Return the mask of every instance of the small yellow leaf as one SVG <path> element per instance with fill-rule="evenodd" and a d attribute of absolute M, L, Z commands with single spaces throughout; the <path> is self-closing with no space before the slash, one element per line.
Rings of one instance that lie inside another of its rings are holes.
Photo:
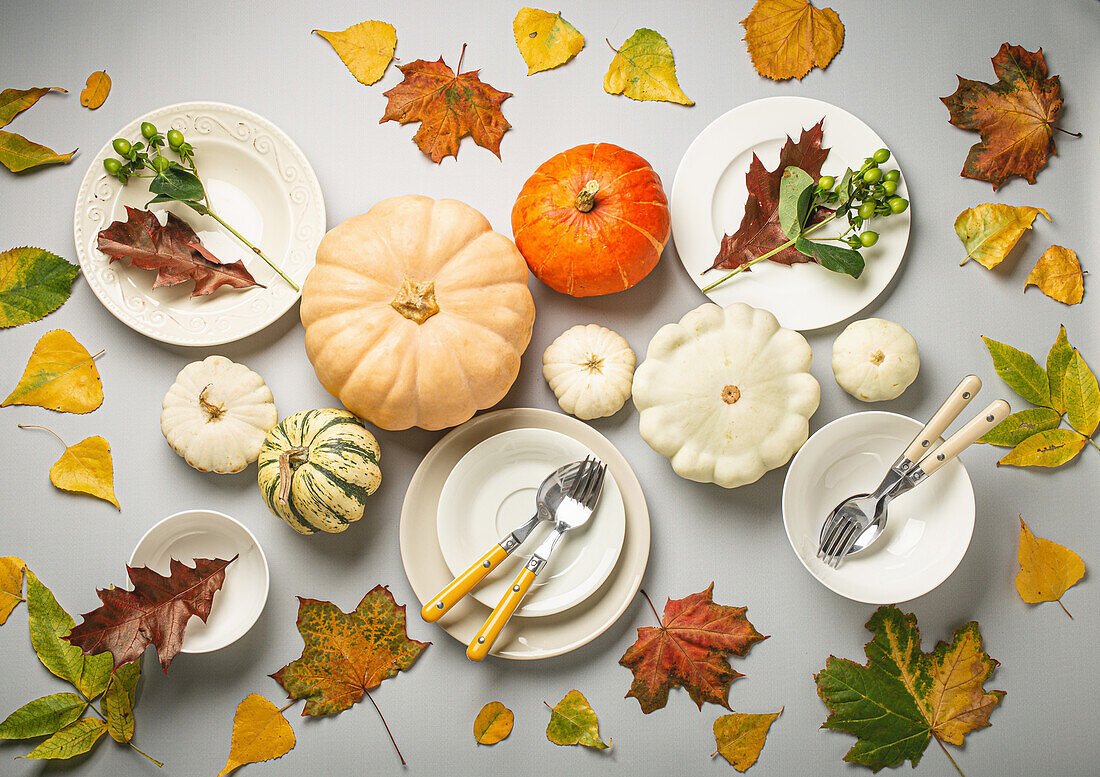
<path fill-rule="evenodd" d="M 585 697 L 579 691 L 573 689 L 553 708 L 544 702 L 551 711 L 551 717 L 546 730 L 547 739 L 554 744 L 563 746 L 578 745 L 603 750 L 610 748 L 610 743 L 605 743 L 599 735 L 599 726 L 596 714 Z"/>
<path fill-rule="evenodd" d="M 1032 228 L 1035 218 L 1040 213 L 1050 221 L 1049 215 L 1044 209 L 1027 206 L 1013 206 L 997 203 L 986 203 L 963 211 L 957 218 L 954 227 L 968 254 L 960 265 L 973 258 L 989 270 L 1003 261 L 1025 231 Z"/>
<path fill-rule="evenodd" d="M 99 407 L 104 402 L 101 380 L 92 355 L 67 331 L 59 329 L 48 332 L 37 342 L 19 383 L 0 406 L 21 405 L 34 405 L 61 412 L 88 413 Z"/>
<path fill-rule="evenodd" d="M 760 75 L 774 80 L 801 79 L 815 66 L 824 69 L 843 46 L 845 28 L 836 12 L 830 8 L 816 8 L 806 0 L 757 0 L 750 13 L 741 23 L 746 29 L 745 40 L 754 66 Z"/>
<path fill-rule="evenodd" d="M 1032 604 L 1057 600 L 1064 610 L 1070 615 L 1060 600 L 1066 590 L 1081 580 L 1085 573 L 1085 566 L 1079 555 L 1070 549 L 1046 539 L 1034 536 L 1020 516 L 1021 531 L 1019 544 L 1018 557 L 1021 568 L 1016 578 L 1016 587 L 1023 601 Z"/>
<path fill-rule="evenodd" d="M 82 91 L 80 95 L 81 104 L 91 110 L 95 110 L 102 105 L 107 98 L 111 88 L 112 82 L 106 71 L 96 71 L 89 75 L 86 81 L 86 86 Z"/>
<path fill-rule="evenodd" d="M 1073 250 L 1057 245 L 1053 245 L 1043 253 L 1030 273 L 1025 283 L 1025 291 L 1030 285 L 1035 285 L 1046 295 L 1067 305 L 1079 304 L 1083 297 L 1083 273 L 1077 255 Z"/>
<path fill-rule="evenodd" d="M 493 745 L 508 737 L 512 730 L 514 722 L 513 712 L 504 706 L 501 702 L 494 701 L 486 704 L 476 716 L 473 726 L 474 739 L 480 744 L 487 745 Z"/>
<path fill-rule="evenodd" d="M 528 66 L 528 75 L 555 68 L 569 61 L 583 49 L 585 41 L 584 36 L 558 13 L 550 13 L 546 11 L 525 7 L 518 12 L 513 23 L 514 38 L 521 55 Z"/>
<path fill-rule="evenodd" d="M 745 772 L 755 764 L 763 747 L 772 724 L 783 712 L 782 708 L 777 713 L 763 714 L 753 714 L 733 713 L 719 717 L 712 725 L 717 749 L 711 756 L 720 755 L 732 765 L 738 772 Z"/>
<path fill-rule="evenodd" d="M 366 85 L 371 85 L 380 79 L 393 58 L 397 42 L 395 26 L 385 22 L 377 21 L 365 21 L 341 31 L 313 30 L 330 43 L 354 77 L 360 82 Z"/>
<path fill-rule="evenodd" d="M 998 461 L 998 465 L 1057 467 L 1070 461 L 1077 456 L 1088 442 L 1088 438 L 1071 429 L 1057 428 L 1036 433 L 1015 446 L 1012 450 Z"/>
<path fill-rule="evenodd" d="M 51 432 L 66 448 L 64 452 L 51 468 L 49 474 L 51 482 L 57 487 L 63 490 L 86 493 L 109 502 L 120 508 L 114 493 L 113 482 L 113 466 L 109 444 L 105 438 L 98 436 L 89 437 L 72 446 L 67 446 L 57 434 L 46 427 L 19 424 L 20 428 L 38 428 Z"/>
<path fill-rule="evenodd" d="M 641 27 L 617 50 L 605 76 L 603 89 L 610 94 L 622 94 L 634 100 L 655 100 L 672 102 L 691 106 L 695 104 L 681 89 L 677 81 L 673 53 L 666 40 L 658 32 Z"/>
<path fill-rule="evenodd" d="M 294 731 L 281 710 L 263 696 L 251 693 L 238 705 L 234 718 L 230 753 L 225 766 L 217 777 L 223 777 L 243 765 L 279 758 L 289 752 L 296 744 Z"/>
<path fill-rule="evenodd" d="M 0 625 L 4 624 L 17 604 L 25 600 L 22 595 L 25 564 L 22 559 L 12 556 L 7 557 L 0 557 Z"/>

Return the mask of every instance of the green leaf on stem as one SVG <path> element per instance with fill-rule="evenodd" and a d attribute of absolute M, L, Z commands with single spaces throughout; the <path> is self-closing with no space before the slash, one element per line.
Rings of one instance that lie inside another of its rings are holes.
<path fill-rule="evenodd" d="M 27 601 L 30 635 L 32 646 L 44 666 L 52 673 L 75 686 L 86 698 L 93 699 L 105 690 L 114 664 L 110 653 L 104 653 L 86 657 L 80 648 L 63 639 L 73 629 L 74 621 L 60 606 L 49 589 L 28 568 L 27 573 Z"/>
<path fill-rule="evenodd" d="M 1011 414 L 991 430 L 976 441 L 978 442 L 1003 447 L 1013 448 L 1037 433 L 1057 428 L 1061 419 L 1060 415 L 1056 410 L 1041 407 L 1028 409 Z"/>
<path fill-rule="evenodd" d="M 75 693 L 55 693 L 29 702 L 12 713 L 0 723 L 0 739 L 23 739 L 51 735 L 78 719 L 87 706 L 87 702 Z"/>
<path fill-rule="evenodd" d="M 40 744 L 23 758 L 30 759 L 67 759 L 88 752 L 107 730 L 106 722 L 96 718 L 83 718 L 68 725 Z"/>
<path fill-rule="evenodd" d="M 1050 388 L 1046 372 L 1031 355 L 1005 344 L 983 336 L 982 337 L 992 358 L 996 372 L 1006 384 L 1027 401 L 1038 406 L 1051 407 Z"/>
<path fill-rule="evenodd" d="M 1050 348 L 1047 358 L 1047 373 L 1050 397 L 1050 407 L 1062 415 L 1066 412 L 1066 405 L 1063 396 L 1063 383 L 1066 370 L 1074 352 L 1074 348 L 1069 344 L 1064 325 L 1062 325 L 1055 343 Z"/>
<path fill-rule="evenodd" d="M 150 202 L 179 201 L 197 201 L 205 198 L 205 191 L 203 185 L 198 177 L 188 170 L 179 166 L 174 166 L 166 169 L 150 181 L 149 191 L 158 196 Z"/>
<path fill-rule="evenodd" d="M 1091 437 L 1100 423 L 1100 389 L 1097 379 L 1078 350 L 1074 349 L 1064 374 L 1062 388 L 1068 424 L 1075 430 L 1086 437 Z"/>
<path fill-rule="evenodd" d="M 788 238 L 792 239 L 801 234 L 809 209 L 809 205 L 813 194 L 814 182 L 810 175 L 796 166 L 787 166 L 784 171 L 780 180 L 778 208 L 778 219 L 781 228 Z"/>
<path fill-rule="evenodd" d="M 141 659 L 118 667 L 112 674 L 110 682 L 103 695 L 102 706 L 106 720 L 108 732 L 115 741 L 122 743 L 129 742 L 133 736 L 135 723 L 133 712 L 137 683 L 141 676 Z"/>
<path fill-rule="evenodd" d="M 802 253 L 813 258 L 821 264 L 824 268 L 832 271 L 849 275 L 854 278 L 859 278 L 865 266 L 864 259 L 860 253 L 851 249 L 808 240 L 800 236 L 796 240 L 794 247 Z"/>

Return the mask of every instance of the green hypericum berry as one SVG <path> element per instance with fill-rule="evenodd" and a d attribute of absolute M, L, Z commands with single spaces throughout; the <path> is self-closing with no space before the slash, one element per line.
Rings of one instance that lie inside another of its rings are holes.
<path fill-rule="evenodd" d="M 879 182 L 882 178 L 882 173 L 881 169 L 875 167 L 867 170 L 863 175 L 863 180 L 869 184 L 874 184 Z"/>
<path fill-rule="evenodd" d="M 878 232 L 870 231 L 865 231 L 859 235 L 859 241 L 862 247 L 871 247 L 875 245 L 879 238 Z"/>
<path fill-rule="evenodd" d="M 167 134 L 167 141 L 170 148 L 175 151 L 178 151 L 184 142 L 184 135 L 178 130 L 172 129 Z"/>
<path fill-rule="evenodd" d="M 897 190 L 897 182 L 893 180 L 885 180 L 881 185 L 883 190 L 886 195 L 894 195 Z"/>
<path fill-rule="evenodd" d="M 899 214 L 903 212 L 908 208 L 909 202 L 903 198 L 895 196 L 886 201 L 888 206 L 892 214 Z"/>
<path fill-rule="evenodd" d="M 116 176 L 122 168 L 122 163 L 117 159 L 112 157 L 104 160 L 103 165 L 107 173 L 113 176 Z"/>
<path fill-rule="evenodd" d="M 896 169 L 888 170 L 884 175 L 884 181 L 892 181 L 896 182 L 900 180 L 900 171 Z"/>
<path fill-rule="evenodd" d="M 150 139 L 158 134 L 156 126 L 149 122 L 142 122 L 140 127 L 141 133 L 146 139 Z"/>
<path fill-rule="evenodd" d="M 169 168 L 169 160 L 161 155 L 152 159 L 152 166 L 158 173 L 162 173 Z"/>
<path fill-rule="evenodd" d="M 860 204 L 858 211 L 858 215 L 865 220 L 872 218 L 875 214 L 875 203 L 870 201 Z"/>
<path fill-rule="evenodd" d="M 819 180 L 817 184 L 820 189 L 824 191 L 831 190 L 835 184 L 835 178 L 832 176 L 822 176 Z"/>
<path fill-rule="evenodd" d="M 116 138 L 112 143 L 115 152 L 122 156 L 127 156 L 130 154 L 132 147 L 131 143 L 127 140 L 123 138 Z"/>
<path fill-rule="evenodd" d="M 872 158 L 876 163 L 881 164 L 887 162 L 890 158 L 891 154 L 889 150 L 885 148 L 882 148 L 875 151 Z"/>

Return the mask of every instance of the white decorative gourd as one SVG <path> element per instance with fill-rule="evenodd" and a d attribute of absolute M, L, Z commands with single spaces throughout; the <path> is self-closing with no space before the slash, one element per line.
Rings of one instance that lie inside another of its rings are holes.
<path fill-rule="evenodd" d="M 620 410 L 630 396 L 636 358 L 627 341 L 614 331 L 595 324 L 574 326 L 558 337 L 545 351 L 543 357 L 543 374 L 563 411 L 585 420 L 609 416 Z"/>
<path fill-rule="evenodd" d="M 882 319 L 870 318 L 851 323 L 837 338 L 833 345 L 832 368 L 838 385 L 854 397 L 867 402 L 872 402 L 895 399 L 914 381 L 918 373 L 920 363 L 917 343 L 910 333 L 898 324 Z"/>

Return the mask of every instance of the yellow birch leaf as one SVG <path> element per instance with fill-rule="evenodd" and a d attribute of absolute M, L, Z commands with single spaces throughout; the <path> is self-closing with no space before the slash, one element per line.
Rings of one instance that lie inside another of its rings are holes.
<path fill-rule="evenodd" d="M 623 94 L 629 98 L 642 101 L 649 100 L 667 101 L 687 105 L 695 104 L 681 89 L 676 78 L 673 54 L 666 40 L 658 33 L 650 29 L 640 28 L 618 49 L 614 49 L 616 53 L 604 78 L 604 90 L 610 94 Z"/>
<path fill-rule="evenodd" d="M 22 559 L 12 556 L 7 557 L 0 557 L 0 625 L 4 624 L 16 606 L 25 599 L 22 595 L 25 564 Z"/>
<path fill-rule="evenodd" d="M 764 745 L 771 725 L 783 712 L 782 708 L 777 713 L 763 714 L 753 714 L 733 713 L 719 717 L 712 725 L 717 748 L 711 757 L 720 755 L 739 772 L 745 772 L 755 764 Z"/>
<path fill-rule="evenodd" d="M 830 8 L 816 8 L 806 0 L 757 0 L 749 14 L 741 23 L 746 30 L 745 41 L 754 66 L 760 75 L 774 80 L 801 79 L 814 67 L 824 69 L 843 46 L 845 28 L 836 12 Z"/>
<path fill-rule="evenodd" d="M 1018 557 L 1021 568 L 1016 578 L 1016 586 L 1023 602 L 1034 604 L 1044 602 L 1057 601 L 1065 612 L 1072 617 L 1061 601 L 1064 592 L 1083 578 L 1086 568 L 1079 555 L 1070 549 L 1046 539 L 1034 536 L 1020 515 L 1021 532 L 1019 544 Z"/>
<path fill-rule="evenodd" d="M 35 405 L 60 412 L 87 413 L 99 407 L 104 402 L 101 380 L 92 355 L 67 331 L 59 329 L 48 332 L 37 342 L 19 383 L 0 406 L 21 405 Z"/>
<path fill-rule="evenodd" d="M 1083 296 L 1083 273 L 1077 255 L 1073 250 L 1052 244 L 1041 256 L 1031 271 L 1025 283 L 1025 290 L 1033 284 L 1049 297 L 1068 305 L 1081 303 Z"/>
<path fill-rule="evenodd" d="M 354 77 L 360 82 L 368 86 L 378 81 L 383 75 L 394 55 L 397 40 L 395 27 L 385 22 L 377 21 L 366 21 L 351 26 L 343 31 L 334 31 L 312 30 L 329 42 Z"/>
<path fill-rule="evenodd" d="M 80 94 L 81 104 L 91 110 L 95 110 L 103 104 L 109 95 L 112 83 L 111 79 L 105 71 L 100 70 L 94 72 L 88 76 L 85 87 Z"/>
<path fill-rule="evenodd" d="M 1036 216 L 1040 213 L 1050 221 L 1050 216 L 1044 209 L 1028 206 L 1012 206 L 999 203 L 987 203 L 964 210 L 957 218 L 954 227 L 967 252 L 960 266 L 972 258 L 990 270 L 1003 261 L 1025 231 L 1032 228 Z"/>
<path fill-rule="evenodd" d="M 493 745 L 508 737 L 512 730 L 514 722 L 514 714 L 500 702 L 493 701 L 488 703 L 483 707 L 474 720 L 473 729 L 474 737 L 478 744 L 487 745 Z"/>
<path fill-rule="evenodd" d="M 89 437 L 72 446 L 67 446 L 60 436 L 48 428 L 41 426 L 19 424 L 20 428 L 36 428 L 51 432 L 65 447 L 65 451 L 51 468 L 49 474 L 51 482 L 58 488 L 68 491 L 85 493 L 109 502 L 120 509 L 113 487 L 113 466 L 109 444 L 106 439 L 100 436 Z"/>
<path fill-rule="evenodd" d="M 583 49 L 585 41 L 584 36 L 558 13 L 551 13 L 542 10 L 525 7 L 518 12 L 513 23 L 514 38 L 521 55 L 528 66 L 528 75 L 555 68 L 566 63 L 574 57 Z"/>
<path fill-rule="evenodd" d="M 998 465 L 1057 467 L 1070 461 L 1077 456 L 1088 442 L 1088 438 L 1071 429 L 1058 428 L 1036 433 L 1017 445 L 998 461 Z"/>
<path fill-rule="evenodd" d="M 230 753 L 225 766 L 217 777 L 223 777 L 242 765 L 280 758 L 294 748 L 296 741 L 292 727 L 278 708 L 263 696 L 251 693 L 238 705 L 234 718 Z"/>

